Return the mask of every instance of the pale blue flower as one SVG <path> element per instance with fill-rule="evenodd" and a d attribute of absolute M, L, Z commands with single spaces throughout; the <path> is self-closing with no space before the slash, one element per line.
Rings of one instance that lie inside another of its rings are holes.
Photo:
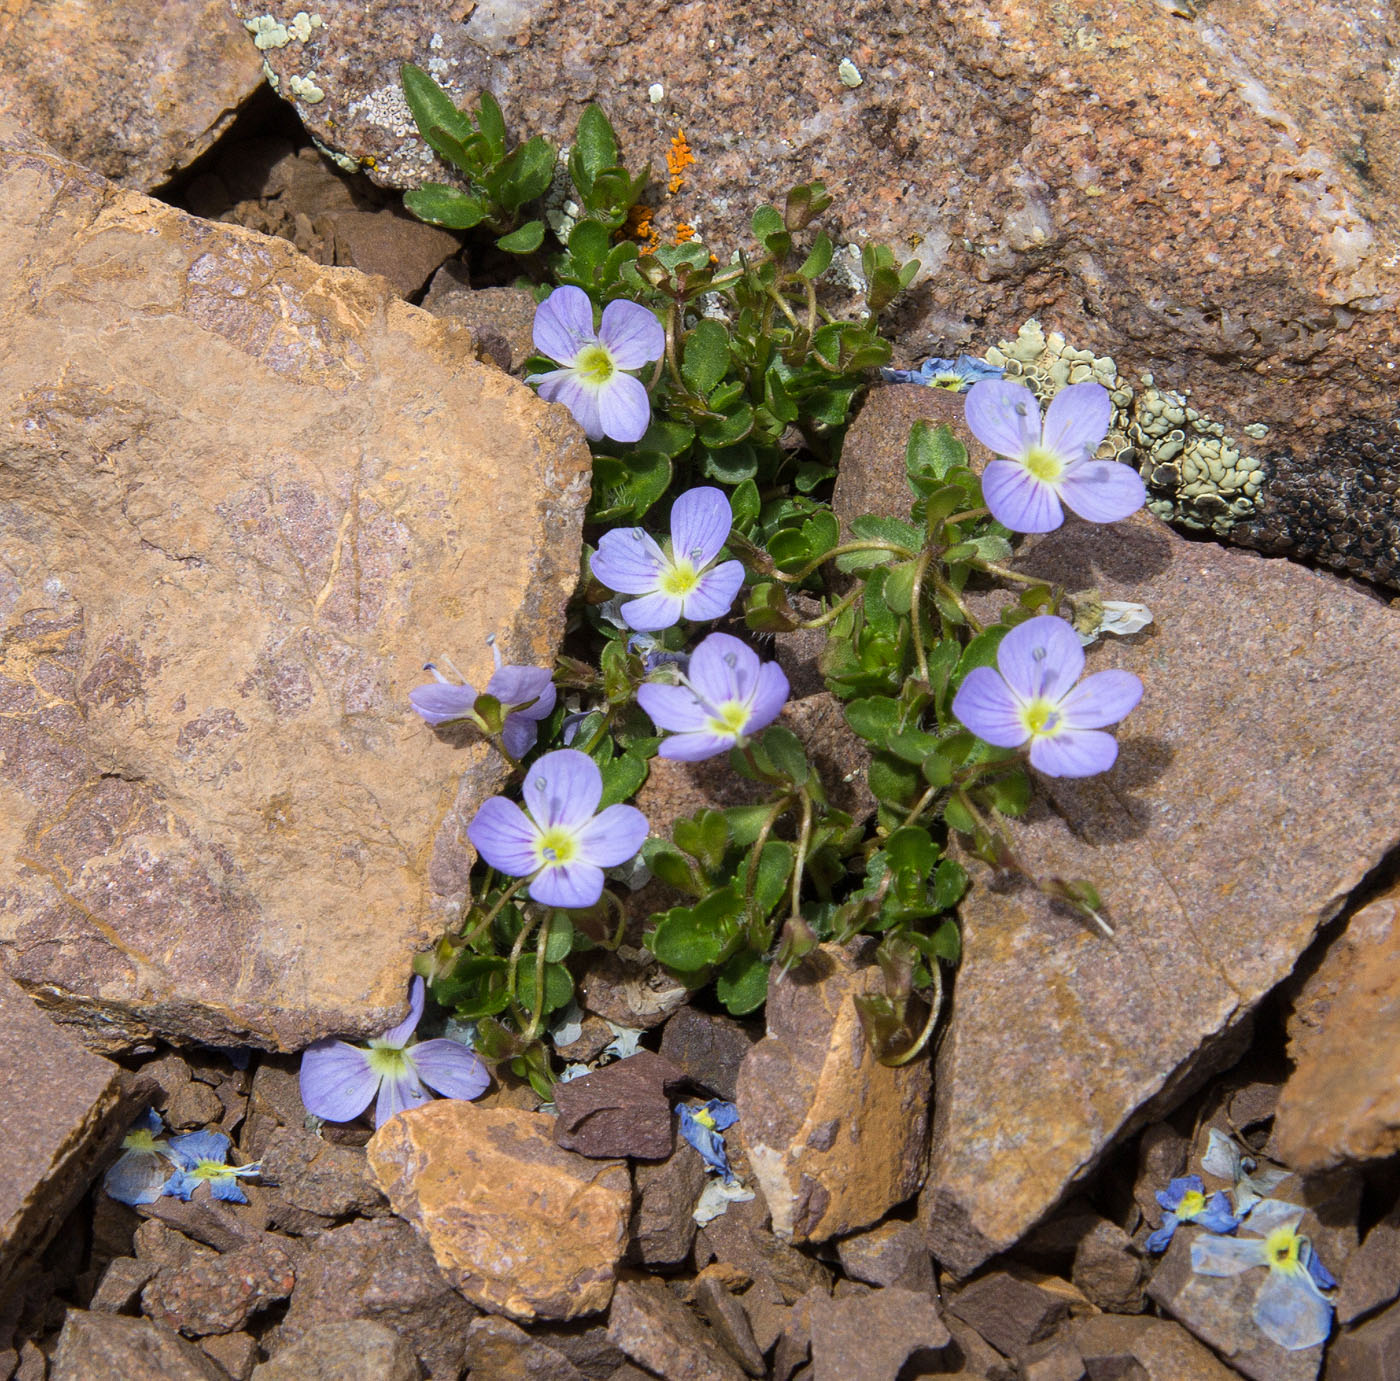
<path fill-rule="evenodd" d="M 1201 1177 L 1194 1175 L 1172 1179 L 1167 1191 L 1157 1191 L 1155 1197 L 1165 1212 L 1163 1226 L 1148 1236 L 1144 1244 L 1146 1251 L 1153 1253 L 1165 1251 L 1180 1222 L 1192 1222 L 1215 1233 L 1224 1234 L 1234 1231 L 1240 1221 L 1230 1210 L 1227 1197 L 1222 1190 L 1207 1198 Z"/>
<path fill-rule="evenodd" d="M 522 665 L 502 665 L 500 654 L 493 640 L 492 645 L 497 667 L 484 692 L 498 701 L 504 713 L 500 740 L 507 753 L 518 760 L 536 744 L 540 721 L 551 713 L 556 703 L 556 691 L 550 670 Z M 490 731 L 475 709 L 478 694 L 472 686 L 459 678 L 460 683 L 451 681 L 433 664 L 429 662 L 423 669 L 432 674 L 437 683 L 413 688 L 409 693 L 410 705 L 427 723 L 434 726 L 464 720 L 472 721 L 484 734 Z"/>
<path fill-rule="evenodd" d="M 1208 1147 L 1202 1159 L 1202 1167 L 1206 1172 L 1231 1183 L 1235 1213 L 1241 1217 L 1262 1199 L 1267 1198 L 1280 1183 L 1289 1177 L 1290 1171 L 1276 1168 L 1260 1170 L 1256 1160 L 1244 1154 L 1233 1140 L 1215 1128 L 1208 1131 Z"/>
<path fill-rule="evenodd" d="M 172 1157 L 169 1144 L 161 1138 L 164 1128 L 161 1118 L 154 1110 L 148 1109 L 144 1116 L 133 1125 L 121 1143 L 122 1154 L 107 1171 L 103 1182 L 104 1192 L 117 1201 L 131 1205 L 150 1203 L 159 1198 L 171 1174 Z"/>
<path fill-rule="evenodd" d="M 162 1194 L 188 1201 L 200 1184 L 207 1184 L 214 1199 L 247 1204 L 247 1197 L 237 1180 L 242 1179 L 260 1174 L 260 1164 L 252 1163 L 234 1167 L 226 1163 L 231 1144 L 229 1137 L 220 1132 L 205 1130 L 173 1138 L 169 1144 L 169 1155 L 176 1168 L 164 1186 Z"/>
<path fill-rule="evenodd" d="M 682 1103 L 677 1107 L 681 1135 L 700 1155 L 708 1167 L 722 1175 L 728 1183 L 735 1179 L 729 1163 L 722 1133 L 739 1119 L 734 1103 L 714 1099 L 697 1108 Z"/>
<path fill-rule="evenodd" d="M 960 355 L 952 359 L 936 357 L 926 359 L 917 369 L 908 370 L 885 367 L 880 370 L 882 380 L 889 383 L 919 384 L 962 393 L 983 379 L 1002 379 L 1004 370 L 974 356 Z"/>

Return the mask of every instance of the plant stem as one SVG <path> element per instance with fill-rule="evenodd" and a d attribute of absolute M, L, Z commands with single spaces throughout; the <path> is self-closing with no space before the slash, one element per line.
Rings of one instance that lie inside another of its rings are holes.
<path fill-rule="evenodd" d="M 893 557 L 903 560 L 915 559 L 916 552 L 889 542 L 873 541 L 854 541 L 838 545 L 807 564 L 795 573 L 775 572 L 775 579 L 789 583 L 799 583 L 825 562 L 841 555 L 861 551 L 888 551 Z"/>
<path fill-rule="evenodd" d="M 806 629 L 813 629 L 822 627 L 838 618 L 844 610 L 854 604 L 861 592 L 859 588 L 855 588 L 841 599 L 829 610 L 811 620 L 799 623 L 797 628 Z"/>
<path fill-rule="evenodd" d="M 926 684 L 929 679 L 928 665 L 922 631 L 921 605 L 923 592 L 923 582 L 931 560 L 931 553 L 926 550 L 920 556 L 916 564 L 911 589 L 910 609 L 911 617 L 911 630 L 914 650 L 919 678 Z"/>
<path fill-rule="evenodd" d="M 464 947 L 470 947 L 491 924 L 504 907 L 523 886 L 531 879 L 527 876 L 515 880 L 498 899 L 496 903 L 484 917 L 463 938 Z"/>
<path fill-rule="evenodd" d="M 931 963 L 930 972 L 934 990 L 930 1005 L 929 1015 L 919 1036 L 913 1046 L 898 1057 L 880 1062 L 890 1067 L 899 1067 L 908 1063 L 923 1051 L 933 1031 L 940 1013 L 943 999 L 943 988 L 939 961 L 935 959 Z"/>
<path fill-rule="evenodd" d="M 805 860 L 810 842 L 813 816 L 811 796 L 805 785 L 799 791 L 802 813 L 802 819 L 794 862 L 791 892 L 790 915 L 795 920 L 801 920 L 800 903 L 801 882 L 805 868 Z"/>

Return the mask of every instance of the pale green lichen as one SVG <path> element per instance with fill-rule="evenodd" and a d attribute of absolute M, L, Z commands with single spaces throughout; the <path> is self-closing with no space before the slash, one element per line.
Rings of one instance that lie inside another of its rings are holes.
<path fill-rule="evenodd" d="M 838 77 L 843 85 L 852 89 L 859 87 L 863 81 L 862 75 L 854 63 L 847 58 L 843 58 L 838 67 Z"/>
<path fill-rule="evenodd" d="M 321 102 L 325 96 L 324 92 L 311 77 L 306 77 L 299 75 L 293 75 L 289 78 L 288 85 L 292 95 L 309 105 Z"/>
<path fill-rule="evenodd" d="M 1024 324 L 1014 341 L 1002 341 L 984 356 L 988 363 L 1004 369 L 1007 377 L 1022 379 L 1044 403 L 1065 385 L 1093 380 L 1108 389 L 1114 409 L 1109 434 L 1098 454 L 1136 465 L 1149 489 L 1148 508 L 1159 517 L 1189 529 L 1226 536 L 1237 523 L 1252 517 L 1266 477 L 1262 467 L 1216 422 L 1190 406 L 1184 394 L 1157 386 L 1151 374 L 1141 376 L 1141 387 L 1135 389 L 1119 374 L 1114 359 L 1071 347 L 1059 332 L 1045 333 L 1037 319 Z M 1241 429 L 1255 441 L 1268 432 L 1264 424 L 1250 424 Z"/>
<path fill-rule="evenodd" d="M 269 13 L 244 21 L 244 26 L 253 36 L 255 46 L 261 51 L 282 48 L 294 40 L 304 43 L 308 42 L 314 30 L 323 27 L 324 21 L 320 15 L 299 11 L 290 21 L 282 22 Z"/>

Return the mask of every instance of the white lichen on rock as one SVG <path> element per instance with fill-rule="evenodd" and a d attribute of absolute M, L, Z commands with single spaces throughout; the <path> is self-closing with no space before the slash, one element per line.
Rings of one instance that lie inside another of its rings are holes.
<path fill-rule="evenodd" d="M 288 81 L 289 90 L 293 96 L 309 105 L 318 103 L 324 100 L 325 93 L 310 76 L 292 75 Z"/>
<path fill-rule="evenodd" d="M 862 75 L 854 63 L 848 58 L 843 58 L 838 67 L 838 78 L 845 87 L 853 89 L 859 87 L 863 81 Z"/>
<path fill-rule="evenodd" d="M 314 30 L 323 27 L 324 22 L 320 14 L 309 14 L 305 11 L 298 11 L 290 21 L 282 22 L 269 13 L 245 21 L 244 26 L 253 36 L 255 46 L 261 51 L 282 48 L 294 40 L 304 43 L 308 42 Z"/>
<path fill-rule="evenodd" d="M 417 126 L 400 86 L 396 84 L 386 84 L 350 104 L 346 112 L 348 121 L 360 116 L 369 124 L 385 130 L 400 139 L 417 136 Z"/>

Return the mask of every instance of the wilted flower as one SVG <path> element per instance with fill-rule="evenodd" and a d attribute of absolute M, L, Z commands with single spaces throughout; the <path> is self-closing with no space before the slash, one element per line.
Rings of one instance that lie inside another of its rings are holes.
<path fill-rule="evenodd" d="M 956 392 L 966 392 L 972 385 L 985 379 L 1001 379 L 1005 371 L 974 356 L 960 355 L 953 359 L 935 357 L 927 359 L 915 370 L 907 370 L 884 367 L 880 371 L 882 380 L 891 383 L 920 384 Z"/>
<path fill-rule="evenodd" d="M 988 463 L 982 477 L 983 498 L 993 517 L 1014 531 L 1036 533 L 1057 529 L 1063 522 L 1062 503 L 1090 522 L 1105 523 L 1121 520 L 1144 505 L 1146 493 L 1141 476 L 1129 466 L 1112 460 L 1092 459 L 1108 431 L 1112 405 L 1106 388 L 1092 382 L 1070 385 L 1055 395 L 1047 409 L 1042 427 L 1038 402 L 1027 386 L 1008 380 L 990 380 L 977 383 L 966 396 L 965 419 L 976 438 L 1001 458 Z"/>
<path fill-rule="evenodd" d="M 1261 1265 L 1269 1272 L 1256 1294 L 1251 1316 L 1258 1327 L 1275 1343 L 1288 1350 L 1303 1350 L 1324 1342 L 1330 1333 L 1333 1304 L 1321 1293 L 1337 1284 L 1317 1257 L 1308 1238 L 1296 1232 L 1305 1210 L 1298 1206 L 1274 1200 L 1259 1201 L 1240 1226 L 1242 1231 L 1257 1235 L 1250 1237 L 1199 1236 L 1191 1245 L 1191 1268 L 1200 1275 L 1231 1278 Z"/>
<path fill-rule="evenodd" d="M 734 1179 L 721 1133 L 739 1120 L 735 1104 L 718 1099 L 709 1101 L 698 1109 L 682 1103 L 677 1107 L 682 1137 L 698 1152 L 709 1168 L 721 1174 L 727 1182 Z"/>
<path fill-rule="evenodd" d="M 1117 741 L 1101 729 L 1122 720 L 1138 703 L 1143 692 L 1140 679 L 1122 670 L 1102 670 L 1079 682 L 1086 658 L 1077 634 L 1066 620 L 1043 614 L 1014 627 L 1003 638 L 997 651 L 997 669 L 978 667 L 967 674 L 953 701 L 953 713 L 972 732 L 997 747 L 1014 748 L 1030 742 L 1030 764 L 1053 777 L 1083 777 L 1106 771 L 1116 761 Z"/>
<path fill-rule="evenodd" d="M 161 1118 L 154 1110 L 150 1109 L 131 1128 L 121 1143 L 122 1154 L 107 1171 L 103 1183 L 106 1194 L 120 1202 L 132 1205 L 151 1203 L 159 1197 L 171 1174 L 171 1151 L 168 1143 L 160 1138 L 164 1128 Z"/>
<path fill-rule="evenodd" d="M 581 288 L 569 285 L 557 287 L 535 312 L 533 340 L 538 351 L 563 367 L 527 378 L 546 401 L 564 403 L 591 441 L 607 437 L 620 442 L 637 442 L 646 431 L 650 421 L 650 403 L 646 388 L 637 378 L 622 371 L 637 369 L 660 358 L 665 348 L 665 332 L 654 314 L 646 307 L 624 300 L 613 301 L 604 308 L 600 328 L 594 330 L 592 301 Z"/>
<path fill-rule="evenodd" d="M 1233 1140 L 1214 1127 L 1208 1130 L 1208 1147 L 1202 1159 L 1202 1167 L 1206 1172 L 1231 1183 L 1235 1214 L 1242 1216 L 1261 1200 L 1267 1197 L 1281 1182 L 1289 1177 L 1289 1171 L 1277 1168 L 1260 1170 L 1255 1159 L 1244 1154 Z"/>
<path fill-rule="evenodd" d="M 724 633 L 712 633 L 695 648 L 680 684 L 645 683 L 638 688 L 637 701 L 659 728 L 670 733 L 657 750 L 660 757 L 679 761 L 699 761 L 745 744 L 748 737 L 774 721 L 790 694 L 787 678 L 777 663 L 763 663 L 755 652 L 740 640 Z"/>
<path fill-rule="evenodd" d="M 533 747 L 538 737 L 538 722 L 551 713 L 557 700 L 551 672 L 547 669 L 516 665 L 501 666 L 498 659 L 497 669 L 487 684 L 485 693 L 498 700 L 504 712 L 501 741 L 507 752 L 517 760 Z M 429 725 L 437 725 L 465 719 L 473 721 L 484 734 L 491 731 L 475 710 L 478 694 L 470 684 L 450 682 L 431 662 L 423 668 L 435 677 L 436 684 L 415 687 L 409 694 L 410 705 Z"/>
<path fill-rule="evenodd" d="M 1135 634 L 1153 622 L 1153 614 L 1144 604 L 1127 601 L 1103 600 L 1099 606 L 1099 617 L 1093 627 L 1087 630 L 1077 624 L 1076 631 L 1083 646 L 1092 645 L 1102 633 L 1125 637 Z"/>
<path fill-rule="evenodd" d="M 308 1112 L 327 1121 L 344 1122 L 356 1118 L 374 1101 L 376 1128 L 399 1112 L 431 1101 L 434 1091 L 448 1098 L 475 1099 L 489 1086 L 489 1075 L 481 1060 L 463 1044 L 445 1037 L 409 1044 L 426 1006 L 424 979 L 415 977 L 410 988 L 410 1014 L 400 1023 L 369 1043 L 365 1049 L 331 1037 L 316 1041 L 304 1051 L 299 1078 L 302 1101 Z"/>
<path fill-rule="evenodd" d="M 680 619 L 715 620 L 727 613 L 743 581 L 743 565 L 735 560 L 713 565 L 733 526 L 730 504 L 723 492 L 713 487 L 700 487 L 681 493 L 671 508 L 671 539 L 662 546 L 640 528 L 618 528 L 604 533 L 590 563 L 593 575 L 609 589 L 642 597 L 621 604 L 620 612 L 629 627 L 646 633 L 673 627 Z"/>
<path fill-rule="evenodd" d="M 525 810 L 500 795 L 484 801 L 467 829 L 468 837 L 486 863 L 510 877 L 532 877 L 528 895 L 541 904 L 563 907 L 588 907 L 598 901 L 603 889 L 603 869 L 625 863 L 638 852 L 648 832 L 647 820 L 634 806 L 615 804 L 597 814 L 602 794 L 602 775 L 591 757 L 570 748 L 546 753 L 529 769 L 522 787 Z"/>
<path fill-rule="evenodd" d="M 233 1167 L 226 1163 L 231 1144 L 229 1137 L 223 1133 L 211 1131 L 199 1131 L 171 1139 L 168 1153 L 176 1169 L 163 1187 L 163 1194 L 188 1201 L 200 1183 L 207 1183 L 214 1198 L 231 1202 L 248 1203 L 247 1197 L 238 1182 L 239 1178 L 254 1176 L 260 1172 L 260 1164 L 254 1163 Z"/>
<path fill-rule="evenodd" d="M 1191 1175 L 1172 1179 L 1167 1191 L 1157 1191 L 1155 1198 L 1165 1212 L 1163 1226 L 1149 1235 L 1144 1243 L 1146 1251 L 1154 1253 L 1165 1251 L 1181 1222 L 1192 1222 L 1213 1232 L 1223 1234 L 1231 1232 L 1238 1226 L 1239 1220 L 1230 1210 L 1227 1197 L 1222 1190 L 1207 1198 L 1204 1191 L 1204 1184 L 1199 1176 Z"/>

